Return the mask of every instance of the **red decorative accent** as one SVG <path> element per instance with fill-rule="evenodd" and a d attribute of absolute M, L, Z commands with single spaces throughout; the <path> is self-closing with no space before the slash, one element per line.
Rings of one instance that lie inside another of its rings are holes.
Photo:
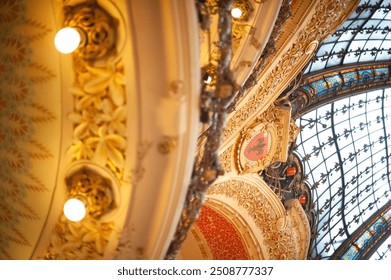
<path fill-rule="evenodd" d="M 307 195 L 301 195 L 299 199 L 300 204 L 306 204 L 307 200 Z"/>
<path fill-rule="evenodd" d="M 267 155 L 269 143 L 269 136 L 266 132 L 262 132 L 258 134 L 249 142 L 244 152 L 245 157 L 249 159 L 250 160 L 255 161 L 263 158 Z"/>
<path fill-rule="evenodd" d="M 286 175 L 289 176 L 294 176 L 296 173 L 296 167 L 288 167 L 286 170 Z"/>
<path fill-rule="evenodd" d="M 204 205 L 202 208 L 200 215 L 196 222 L 196 226 L 197 226 L 207 242 L 207 244 L 215 260 L 246 260 L 250 259 L 246 250 L 240 234 L 232 224 L 222 215 L 208 206 Z"/>

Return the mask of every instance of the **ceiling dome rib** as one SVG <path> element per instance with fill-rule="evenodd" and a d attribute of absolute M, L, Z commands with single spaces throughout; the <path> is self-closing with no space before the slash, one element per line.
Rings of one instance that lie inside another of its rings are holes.
<path fill-rule="evenodd" d="M 368 1 L 362 0 L 356 10 L 326 41 L 321 44 L 316 54 L 305 70 L 305 74 L 321 71 L 331 67 L 336 66 L 365 62 L 383 61 L 391 59 L 391 35 L 390 31 L 391 21 L 391 1 L 387 0 L 381 1 Z"/>

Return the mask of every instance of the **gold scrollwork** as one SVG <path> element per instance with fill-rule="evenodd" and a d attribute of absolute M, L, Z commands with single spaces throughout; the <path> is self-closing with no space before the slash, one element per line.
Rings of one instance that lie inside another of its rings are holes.
<path fill-rule="evenodd" d="M 110 15 L 95 2 L 85 3 L 74 6 L 68 6 L 64 7 L 65 18 L 64 25 L 77 28 L 84 36 L 82 36 L 83 41 L 82 42 L 83 47 L 79 48 L 75 51 L 75 54 L 80 56 L 84 59 L 89 60 L 96 60 L 101 59 L 115 52 L 115 45 L 117 38 L 116 30 L 118 25 L 118 21 Z"/>
<path fill-rule="evenodd" d="M 322 41 L 335 25 L 336 19 L 340 20 L 346 13 L 346 9 L 350 1 L 338 0 L 336 1 L 320 1 L 317 6 L 314 14 L 304 29 L 300 33 L 295 43 L 291 45 L 290 49 L 283 55 L 278 64 L 270 73 L 260 85 L 253 95 L 249 96 L 246 103 L 234 112 L 228 120 L 222 136 L 223 143 L 239 130 L 240 126 L 247 121 L 249 117 L 254 116 L 256 113 L 265 109 L 268 103 L 277 98 L 279 87 L 286 81 L 287 77 L 295 76 L 297 72 L 303 68 L 310 57 L 306 52 L 311 50 L 315 45 L 314 41 Z"/>
<path fill-rule="evenodd" d="M 66 182 L 67 186 L 70 196 L 75 197 L 79 196 L 86 200 L 87 204 L 87 209 L 88 215 L 95 219 L 99 219 L 103 215 L 108 213 L 116 208 L 116 203 L 114 197 L 113 191 L 110 180 L 106 179 L 96 172 L 85 167 L 75 172 L 66 178 Z"/>
<path fill-rule="evenodd" d="M 209 198 L 210 197 L 218 195 L 222 195 L 234 200 L 251 217 L 263 235 L 263 243 L 268 249 L 268 258 L 276 260 L 279 259 L 297 259 L 297 256 L 295 240 L 293 233 L 290 229 L 290 224 L 285 226 L 283 221 L 269 199 L 256 184 L 237 179 L 232 179 L 216 183 L 211 186 L 207 193 Z"/>

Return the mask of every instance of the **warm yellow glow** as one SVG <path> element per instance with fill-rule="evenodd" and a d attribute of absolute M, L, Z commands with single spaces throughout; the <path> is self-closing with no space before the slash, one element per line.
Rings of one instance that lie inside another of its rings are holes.
<path fill-rule="evenodd" d="M 64 209 L 64 214 L 68 220 L 76 222 L 82 220 L 85 216 L 86 212 L 86 208 L 84 203 L 80 200 L 76 198 L 72 198 L 68 200 L 67 200 L 64 206 L 63 211 Z"/>
<path fill-rule="evenodd" d="M 78 48 L 79 44 L 80 44 L 81 38 L 80 34 L 77 29 L 69 27 L 67 27 L 59 30 L 56 35 L 54 40 L 55 46 L 58 51 L 62 53 L 67 54 L 71 53 Z"/>
<path fill-rule="evenodd" d="M 241 9 L 236 7 L 237 8 L 233 8 L 231 11 L 231 13 L 232 17 L 236 18 L 240 18 L 242 15 L 242 11 Z"/>

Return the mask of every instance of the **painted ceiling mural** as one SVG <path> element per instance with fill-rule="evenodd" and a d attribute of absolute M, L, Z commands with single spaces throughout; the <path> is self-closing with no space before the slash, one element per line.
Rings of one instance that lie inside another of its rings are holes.
<path fill-rule="evenodd" d="M 52 46 L 54 31 L 54 18 L 51 9 L 51 2 L 47 0 L 48 13 L 42 13 L 32 1 L 9 0 L 0 2 L 0 160 L 0 179 L 2 183 L 0 187 L 0 259 L 28 259 L 32 253 L 39 237 L 49 209 L 55 184 L 58 153 L 58 144 L 60 140 L 60 124 L 59 65 L 56 59 L 57 54 Z M 34 204 L 39 200 L 40 204 Z"/>

